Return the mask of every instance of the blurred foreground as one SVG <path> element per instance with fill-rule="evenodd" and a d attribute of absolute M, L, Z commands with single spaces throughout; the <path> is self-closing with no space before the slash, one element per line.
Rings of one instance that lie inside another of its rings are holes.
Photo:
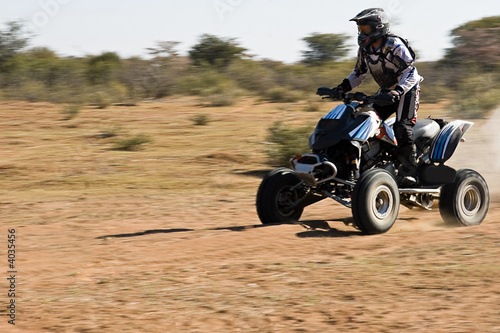
<path fill-rule="evenodd" d="M 497 151 L 499 111 L 490 119 L 478 120 L 466 136 L 468 141 L 460 144 L 450 166 L 475 168 L 486 177 L 492 193 L 490 212 L 481 226 L 470 228 L 446 228 L 437 211 L 401 210 L 398 221 L 388 234 L 367 237 L 347 225 L 352 220 L 349 210 L 329 200 L 307 208 L 301 221 L 313 225 L 327 224 L 336 229 L 309 231 L 298 225 L 261 226 L 255 213 L 254 198 L 261 176 L 267 171 L 265 138 L 270 124 L 286 117 L 292 126 L 313 123 L 331 108 L 331 103 L 319 103 L 318 112 L 310 112 L 307 102 L 270 104 L 243 98 L 231 107 L 208 108 L 192 97 L 141 103 L 135 106 L 112 106 L 105 110 L 82 106 L 76 117 L 68 118 L 62 106 L 45 103 L 1 102 L 0 213 L 4 230 L 15 228 L 18 236 L 17 322 L 14 329 L 2 318 L 0 329 L 11 332 L 295 332 L 340 331 L 369 332 L 494 332 L 500 329 L 499 256 L 500 222 L 497 175 L 500 164 Z M 441 106 L 424 104 L 419 115 L 447 116 Z M 128 146 L 122 142 L 139 137 L 149 138 Z M 5 242 L 1 254 L 6 259 Z"/>

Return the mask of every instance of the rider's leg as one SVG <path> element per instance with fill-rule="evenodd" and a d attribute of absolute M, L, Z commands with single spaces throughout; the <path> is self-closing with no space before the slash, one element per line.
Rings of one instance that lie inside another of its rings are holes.
<path fill-rule="evenodd" d="M 396 115 L 396 121 L 394 125 L 394 130 L 396 138 L 397 138 L 403 165 L 408 169 L 407 176 L 407 183 L 417 182 L 418 180 L 417 174 L 416 147 L 413 141 L 413 128 L 416 122 L 417 116 L 417 112 L 419 105 L 419 96 L 420 88 L 418 85 L 413 88 L 401 98 Z"/>

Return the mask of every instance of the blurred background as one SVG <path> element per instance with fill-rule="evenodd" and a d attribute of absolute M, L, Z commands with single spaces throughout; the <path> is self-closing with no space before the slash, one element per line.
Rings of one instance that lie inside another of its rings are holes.
<path fill-rule="evenodd" d="M 349 19 L 363 8 L 381 6 L 390 14 L 394 32 L 408 39 L 417 53 L 417 67 L 426 80 L 422 84 L 422 103 L 448 101 L 447 107 L 462 118 L 486 116 L 500 101 L 500 16 L 491 16 L 500 11 L 500 4 L 489 1 L 477 1 L 472 4 L 407 0 L 361 1 L 351 6 L 315 1 L 272 1 L 216 0 L 185 3 L 165 0 L 161 5 L 151 1 L 107 1 L 98 4 L 74 0 L 44 0 L 16 2 L 1 1 L 0 56 L 0 98 L 33 101 L 45 101 L 75 105 L 90 103 L 105 108 L 113 103 L 135 103 L 140 100 L 178 95 L 200 96 L 214 106 L 228 106 L 241 96 L 254 96 L 272 102 L 290 102 L 313 97 L 317 86 L 335 86 L 352 71 L 356 52 L 356 27 Z M 363 90 L 377 89 L 372 83 Z"/>

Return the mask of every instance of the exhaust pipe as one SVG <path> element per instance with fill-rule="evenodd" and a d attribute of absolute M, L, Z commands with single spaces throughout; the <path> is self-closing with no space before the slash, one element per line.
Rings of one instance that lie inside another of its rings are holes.
<path fill-rule="evenodd" d="M 314 187 L 322 183 L 334 180 L 337 174 L 337 167 L 332 162 L 324 160 L 322 161 L 318 155 L 312 154 L 303 154 L 305 155 L 296 156 L 290 160 L 291 167 L 296 173 L 303 181 L 307 186 Z M 324 171 L 324 165 L 332 171 L 332 175 L 326 178 L 322 179 L 317 179 L 316 174 L 321 171 Z M 317 170 L 320 166 L 322 170 Z"/>

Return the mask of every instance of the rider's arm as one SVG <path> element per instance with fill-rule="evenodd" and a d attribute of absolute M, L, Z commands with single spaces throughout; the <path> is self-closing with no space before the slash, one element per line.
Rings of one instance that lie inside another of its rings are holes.
<path fill-rule="evenodd" d="M 350 75 L 345 79 L 349 82 L 351 90 L 355 88 L 361 84 L 364 80 L 366 78 L 366 74 L 368 70 L 368 68 L 365 62 L 365 60 L 361 53 L 361 49 L 359 49 L 358 52 L 358 57 L 355 68 L 354 69 Z"/>
<path fill-rule="evenodd" d="M 413 65 L 414 60 L 410 52 L 406 46 L 402 42 L 394 48 L 392 62 L 394 63 L 399 62 L 398 66 L 401 68 L 401 73 L 399 76 L 399 81 L 396 90 L 400 91 L 403 95 L 411 89 L 417 84 L 424 79 L 418 74 L 417 68 Z"/>

